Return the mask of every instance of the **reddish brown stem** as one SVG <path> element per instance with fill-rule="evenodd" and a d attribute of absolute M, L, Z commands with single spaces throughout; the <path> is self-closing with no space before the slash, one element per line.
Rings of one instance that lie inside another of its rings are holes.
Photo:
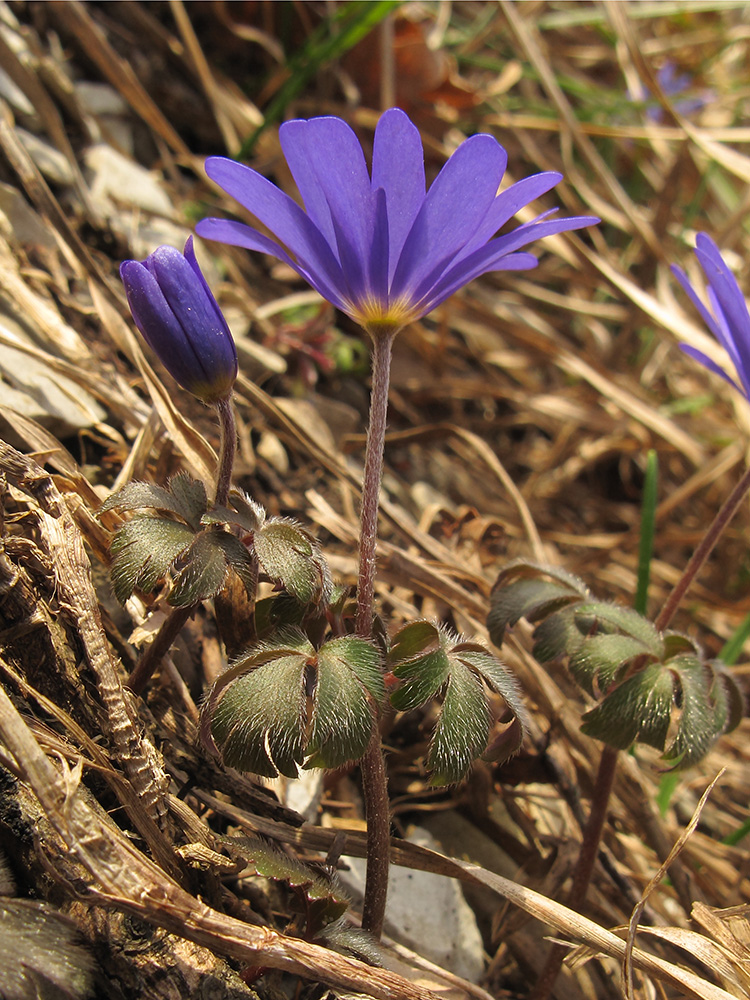
<path fill-rule="evenodd" d="M 372 638 L 374 614 L 374 586 L 375 580 L 379 494 L 382 474 L 392 347 L 394 334 L 389 332 L 373 335 L 371 401 L 362 493 L 356 628 L 356 635 L 365 638 Z M 389 869 L 390 827 L 390 812 L 386 770 L 381 747 L 379 730 L 375 724 L 369 747 L 361 763 L 361 768 L 367 825 L 367 864 L 362 926 L 377 938 L 381 936 L 384 921 Z"/>
<path fill-rule="evenodd" d="M 660 631 L 666 629 L 689 587 L 707 559 L 750 488 L 750 466 L 720 509 L 698 547 L 694 552 L 680 579 L 669 596 L 655 622 L 656 628 Z"/>
<path fill-rule="evenodd" d="M 618 750 L 606 745 L 602 752 L 591 805 L 591 811 L 583 833 L 582 843 L 567 902 L 576 909 L 580 908 L 587 894 L 598 853 L 617 766 Z M 547 1000 L 551 993 L 568 949 L 563 945 L 553 944 L 548 955 L 547 960 L 529 1000 Z"/>
<path fill-rule="evenodd" d="M 128 680 L 128 685 L 134 693 L 141 694 L 164 656 L 168 652 L 185 623 L 197 608 L 197 603 L 187 607 L 177 608 L 172 611 L 163 624 L 157 636 L 141 657 Z M 215 505 L 220 506 L 226 505 L 231 484 L 236 448 L 236 426 L 231 401 L 231 394 L 215 403 L 221 427 L 220 450 L 216 476 Z"/>

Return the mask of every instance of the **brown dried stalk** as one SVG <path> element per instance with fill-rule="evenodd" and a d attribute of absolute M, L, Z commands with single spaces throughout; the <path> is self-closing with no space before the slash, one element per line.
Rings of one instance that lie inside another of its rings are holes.
<path fill-rule="evenodd" d="M 255 926 L 216 911 L 180 887 L 128 840 L 106 815 L 89 805 L 75 773 L 66 768 L 60 771 L 50 761 L 4 691 L 0 687 L 0 748 L 0 760 L 30 787 L 62 844 L 45 843 L 47 851 L 68 852 L 89 872 L 94 901 L 110 904 L 218 953 L 255 965 L 262 965 L 311 978 L 335 988 L 369 994 L 379 1000 L 435 1000 L 433 993 L 387 970 L 373 968 L 309 942 L 285 936 L 267 928 Z"/>
<path fill-rule="evenodd" d="M 61 612 L 76 630 L 87 661 L 96 678 L 98 690 L 106 713 L 107 735 L 111 740 L 115 756 L 125 772 L 149 817 L 162 826 L 166 815 L 166 796 L 169 782 L 159 754 L 144 733 L 131 704 L 127 700 L 121 683 L 117 665 L 103 628 L 98 602 L 91 575 L 91 568 L 80 533 L 59 491 L 49 475 L 34 461 L 0 440 L 0 470 L 33 500 L 29 510 L 37 522 L 41 543 L 54 574 L 56 598 Z"/>

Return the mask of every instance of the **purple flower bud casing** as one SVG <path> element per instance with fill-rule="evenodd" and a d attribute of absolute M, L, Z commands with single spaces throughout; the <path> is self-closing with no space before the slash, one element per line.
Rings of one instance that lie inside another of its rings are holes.
<path fill-rule="evenodd" d="M 121 265 L 120 272 L 133 318 L 140 333 L 178 383 L 205 403 L 213 403 L 228 396 L 236 379 L 238 368 L 236 348 L 227 323 L 198 265 L 191 236 L 185 244 L 184 255 L 171 246 L 160 246 L 143 262 L 128 260 Z"/>

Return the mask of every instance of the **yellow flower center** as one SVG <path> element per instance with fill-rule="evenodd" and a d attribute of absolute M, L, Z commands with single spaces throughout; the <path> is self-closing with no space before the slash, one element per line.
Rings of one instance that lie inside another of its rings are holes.
<path fill-rule="evenodd" d="M 392 302 L 387 305 L 380 300 L 372 298 L 367 298 L 351 304 L 348 312 L 372 337 L 395 334 L 420 314 L 409 299 L 403 299 Z"/>

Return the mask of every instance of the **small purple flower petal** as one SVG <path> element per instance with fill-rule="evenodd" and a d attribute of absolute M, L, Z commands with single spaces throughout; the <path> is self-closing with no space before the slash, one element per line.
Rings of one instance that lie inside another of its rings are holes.
<path fill-rule="evenodd" d="M 521 208 L 557 184 L 561 175 L 549 171 L 519 182 L 497 195 L 507 162 L 505 150 L 489 135 L 470 136 L 451 156 L 429 189 L 425 191 L 424 157 L 418 131 L 401 110 L 393 107 L 381 116 L 375 132 L 371 176 L 355 133 L 342 120 L 329 117 L 287 122 L 280 129 L 281 146 L 304 203 L 304 210 L 256 171 L 223 158 L 210 157 L 205 167 L 209 176 L 253 214 L 271 232 L 271 238 L 244 224 L 205 219 L 196 227 L 202 236 L 272 254 L 290 265 L 318 291 L 372 334 L 393 332 L 420 317 L 475 276 L 488 270 L 525 269 L 535 265 L 535 257 L 515 251 L 535 239 L 598 222 L 596 218 L 543 221 L 544 216 L 499 239 L 491 239 Z"/>
<path fill-rule="evenodd" d="M 705 354 L 699 350 L 685 343 L 680 343 L 679 346 L 684 353 L 692 357 L 705 367 L 719 376 L 742 394 L 745 395 L 743 390 L 733 378 L 720 366 Z"/>
<path fill-rule="evenodd" d="M 211 157 L 206 162 L 206 172 L 210 178 L 245 207 L 274 234 L 301 266 L 313 271 L 323 271 L 329 283 L 337 287 L 345 283 L 340 266 L 325 238 L 303 210 L 290 198 L 269 181 L 252 169 L 223 157 Z M 199 222 L 197 232 L 202 234 Z"/>
<path fill-rule="evenodd" d="M 504 151 L 490 135 L 477 135 L 469 138 L 453 153 L 430 188 L 406 240 L 393 278 L 392 293 L 395 297 L 414 292 L 428 275 L 439 275 L 451 259 L 462 249 L 481 223 L 496 196 L 507 158 Z"/>
<path fill-rule="evenodd" d="M 131 260 L 123 262 L 120 271 L 133 318 L 141 334 L 179 384 L 207 403 L 216 402 L 229 394 L 237 375 L 237 357 L 234 342 L 225 320 L 198 266 L 190 236 L 186 244 L 184 255 L 172 247 L 161 246 L 143 263 Z"/>
<path fill-rule="evenodd" d="M 197 223 L 196 231 L 203 238 L 268 254 L 275 257 L 290 266 L 325 298 L 332 302 L 336 307 L 345 310 L 346 307 L 335 287 L 329 282 L 324 268 L 314 271 L 300 265 L 298 261 L 292 258 L 280 244 L 247 225 L 229 220 L 206 218 Z"/>
<path fill-rule="evenodd" d="M 287 122 L 280 131 L 282 146 L 299 187 L 310 216 L 325 235 L 328 227 L 332 228 L 334 238 L 326 237 L 341 265 L 350 287 L 360 285 L 366 278 L 366 267 L 373 231 L 373 215 L 370 179 L 362 149 L 352 129 L 339 118 L 324 117 L 305 121 Z M 290 161 L 288 150 L 297 147 Z M 314 198 L 310 192 L 311 188 L 317 188 Z M 324 207 L 318 192 L 323 194 Z M 314 215 L 310 210 L 310 204 L 314 207 Z"/>
<path fill-rule="evenodd" d="M 481 247 L 490 239 L 523 207 L 547 192 L 562 180 L 562 175 L 556 172 L 544 172 L 524 179 L 515 183 L 495 198 L 484 219 L 474 235 L 457 257 L 453 264 L 467 257 L 477 249 Z"/>
<path fill-rule="evenodd" d="M 709 329 L 727 352 L 735 367 L 742 387 L 722 368 L 700 351 L 681 343 L 681 349 L 730 383 L 750 401 L 750 317 L 745 299 L 734 276 L 713 240 L 706 233 L 699 233 L 696 239 L 696 256 L 703 270 L 708 286 L 707 292 L 712 312 L 706 307 L 682 270 L 676 266 L 671 267 L 673 273 L 691 300 Z"/>
<path fill-rule="evenodd" d="M 372 190 L 381 188 L 385 191 L 389 231 L 389 281 L 392 281 L 396 266 L 406 239 L 425 198 L 425 184 L 424 159 L 419 131 L 404 112 L 397 108 L 391 108 L 379 118 L 374 137 L 372 172 Z"/>

